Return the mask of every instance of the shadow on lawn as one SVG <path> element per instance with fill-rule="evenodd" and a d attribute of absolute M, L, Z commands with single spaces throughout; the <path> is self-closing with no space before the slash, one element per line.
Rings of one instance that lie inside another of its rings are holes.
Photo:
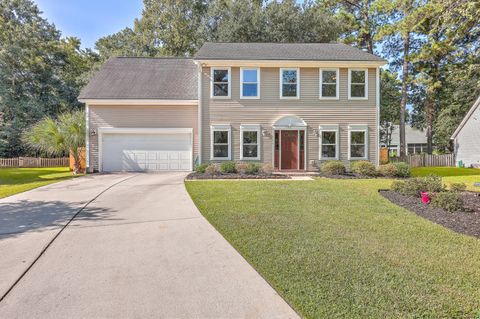
<path fill-rule="evenodd" d="M 23 200 L 15 203 L 0 203 L 0 240 L 17 236 L 27 232 L 40 232 L 55 229 L 66 224 L 73 216 L 79 210 L 84 206 L 84 203 L 69 203 L 58 201 L 35 201 Z M 118 218 L 113 218 L 112 215 L 115 211 L 107 208 L 93 207 L 88 207 L 76 216 L 75 221 L 82 220 L 118 220 Z"/>

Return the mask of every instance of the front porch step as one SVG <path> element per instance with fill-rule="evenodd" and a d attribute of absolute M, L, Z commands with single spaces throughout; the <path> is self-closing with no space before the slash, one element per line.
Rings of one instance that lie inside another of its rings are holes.
<path fill-rule="evenodd" d="M 293 177 L 298 176 L 308 176 L 312 177 L 313 176 L 320 176 L 319 172 L 315 171 L 274 171 L 273 174 L 280 175 L 284 175 Z"/>

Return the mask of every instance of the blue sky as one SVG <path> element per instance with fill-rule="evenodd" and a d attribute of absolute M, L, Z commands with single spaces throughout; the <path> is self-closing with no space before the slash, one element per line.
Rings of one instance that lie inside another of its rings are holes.
<path fill-rule="evenodd" d="M 102 37 L 119 31 L 124 28 L 133 26 L 134 19 L 140 17 L 143 6 L 143 0 L 33 0 L 43 13 L 43 17 L 47 19 L 50 23 L 54 23 L 58 29 L 62 31 L 62 36 L 74 36 L 80 38 L 83 48 L 93 48 L 96 41 Z"/>

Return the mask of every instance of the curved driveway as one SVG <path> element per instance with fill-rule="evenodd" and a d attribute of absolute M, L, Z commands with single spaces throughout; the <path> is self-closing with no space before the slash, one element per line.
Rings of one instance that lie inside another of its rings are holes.
<path fill-rule="evenodd" d="M 294 318 L 299 317 L 285 302 L 200 214 L 185 191 L 182 172 L 159 174 L 128 174 L 92 175 L 44 187 L 0 200 L 0 294 L 0 298 L 13 286 L 0 304 L 0 318 L 129 318 L 136 317 L 175 318 Z M 52 238 L 56 238 L 35 263 L 34 261 Z M 59 233 L 72 217 L 88 203 L 86 207 Z"/>

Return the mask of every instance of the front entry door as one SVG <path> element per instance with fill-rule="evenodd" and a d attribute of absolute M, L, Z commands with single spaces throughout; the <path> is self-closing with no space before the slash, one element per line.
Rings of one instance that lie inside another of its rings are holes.
<path fill-rule="evenodd" d="M 299 153 L 298 144 L 298 131 L 294 130 L 281 130 L 281 169 L 284 170 L 293 169 L 298 170 L 298 157 Z"/>

